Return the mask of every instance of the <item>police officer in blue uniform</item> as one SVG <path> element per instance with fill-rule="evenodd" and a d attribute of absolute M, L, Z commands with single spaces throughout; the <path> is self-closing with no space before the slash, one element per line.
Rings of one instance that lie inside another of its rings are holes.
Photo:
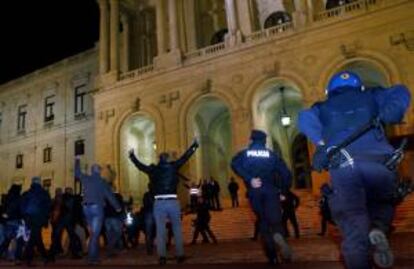
<path fill-rule="evenodd" d="M 282 216 L 280 201 L 280 193 L 290 188 L 291 184 L 291 174 L 284 162 L 272 151 L 266 147 L 266 134 L 259 130 L 253 130 L 251 134 L 251 143 L 248 148 L 241 151 L 232 159 L 232 168 L 244 181 L 247 187 L 249 200 L 254 211 L 260 221 L 259 226 L 260 233 L 263 240 L 266 255 L 270 264 L 277 264 L 278 260 L 276 254 L 275 243 L 280 247 L 282 258 L 288 261 L 291 259 L 291 250 L 287 243 L 283 237 Z"/>
<path fill-rule="evenodd" d="M 386 236 L 393 218 L 394 210 L 391 201 L 396 182 L 396 172 L 388 169 L 384 164 L 394 150 L 387 140 L 381 124 L 395 124 L 401 121 L 410 103 L 410 93 L 404 85 L 396 85 L 387 89 L 379 87 L 365 90 L 360 78 L 354 72 L 342 71 L 332 76 L 327 89 L 327 100 L 315 104 L 310 108 L 300 112 L 298 122 L 299 129 L 317 146 L 313 159 L 313 166 L 315 170 L 329 169 L 333 191 L 329 198 L 329 202 L 334 220 L 338 225 L 343 236 L 342 249 L 346 264 L 349 269 L 363 269 L 372 268 L 369 256 L 371 246 L 374 250 L 373 255 L 374 264 L 382 268 L 390 268 L 393 263 L 393 255 Z M 377 125 L 365 132 L 331 158 L 328 152 L 343 141 L 359 132 L 361 127 L 376 118 Z"/>

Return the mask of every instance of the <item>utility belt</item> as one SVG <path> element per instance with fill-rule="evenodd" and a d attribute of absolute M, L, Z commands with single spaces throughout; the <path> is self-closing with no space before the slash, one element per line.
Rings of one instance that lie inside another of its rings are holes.
<path fill-rule="evenodd" d="M 385 165 L 392 156 L 392 154 L 375 154 L 359 153 L 355 153 L 351 155 L 347 150 L 343 149 L 341 149 L 337 156 L 335 156 L 332 161 L 331 159 L 330 167 L 333 168 L 345 168 L 350 166 L 353 167 L 354 163 L 357 162 L 373 162 Z"/>
<path fill-rule="evenodd" d="M 160 195 L 155 195 L 154 198 L 156 201 L 163 200 L 177 200 L 177 194 L 158 194 Z"/>

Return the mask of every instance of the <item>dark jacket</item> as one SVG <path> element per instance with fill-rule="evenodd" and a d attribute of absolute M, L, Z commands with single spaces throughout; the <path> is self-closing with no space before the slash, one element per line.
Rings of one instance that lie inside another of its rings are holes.
<path fill-rule="evenodd" d="M 22 199 L 21 207 L 21 211 L 25 219 L 29 220 L 32 223 L 38 225 L 46 225 L 48 221 L 49 215 L 51 208 L 51 199 L 49 193 L 43 189 L 41 185 L 37 183 L 33 183 L 28 191 L 23 194 Z"/>
<path fill-rule="evenodd" d="M 21 199 L 22 197 L 20 193 L 21 189 L 21 186 L 16 185 L 12 185 L 12 186 L 7 194 L 5 198 L 4 205 L 4 212 L 7 216 L 6 220 L 16 220 L 21 218 Z"/>
<path fill-rule="evenodd" d="M 80 167 L 80 161 L 76 159 L 75 164 L 75 178 L 81 181 L 82 185 L 83 197 L 83 204 L 95 204 L 99 205 L 103 207 L 105 205 L 105 201 L 107 201 L 116 209 L 120 209 L 121 206 L 116 199 L 107 183 L 103 179 L 99 174 L 95 174 L 89 175 L 82 173 Z"/>
<path fill-rule="evenodd" d="M 300 201 L 299 197 L 289 190 L 288 192 L 283 193 L 284 198 L 285 199 L 281 201 L 282 208 L 284 213 L 290 213 L 295 212 L 296 208 L 299 207 Z"/>
<path fill-rule="evenodd" d="M 209 206 L 207 203 L 203 202 L 204 203 L 200 203 L 197 207 L 197 217 L 195 221 L 195 225 L 196 225 L 199 227 L 204 227 L 208 226 L 211 218 L 211 216 L 209 212 Z"/>
<path fill-rule="evenodd" d="M 230 194 L 237 194 L 239 188 L 238 183 L 234 181 L 235 182 L 230 182 L 228 186 L 228 191 L 229 189 Z"/>
<path fill-rule="evenodd" d="M 397 123 L 401 121 L 410 103 L 411 95 L 408 89 L 402 85 L 396 85 L 388 89 L 379 88 L 367 89 L 363 91 L 347 88 L 323 101 L 315 104 L 310 108 L 300 111 L 298 118 L 298 124 L 299 130 L 303 133 L 316 145 L 322 140 L 328 147 L 337 145 L 353 134 L 365 124 L 374 118 L 380 119 L 384 123 L 391 124 Z M 384 155 L 392 153 L 394 149 L 389 143 L 382 129 L 379 127 L 370 130 L 356 140 L 345 148 L 352 155 L 357 156 L 358 154 L 369 155 Z"/>
<path fill-rule="evenodd" d="M 120 212 L 115 210 L 118 209 L 113 207 L 109 204 L 107 202 L 104 209 L 105 217 L 110 218 L 121 218 L 123 213 L 124 208 L 123 205 L 123 199 L 122 195 L 118 193 L 114 193 L 114 195 L 118 203 L 121 207 L 121 211 Z"/>
<path fill-rule="evenodd" d="M 138 169 L 145 173 L 149 176 L 153 189 L 154 195 L 167 194 L 177 194 L 177 187 L 179 180 L 178 174 L 177 174 L 179 170 L 193 154 L 198 147 L 198 143 L 194 142 L 190 147 L 178 160 L 170 162 L 166 161 L 165 162 L 161 161 L 156 165 L 146 165 L 139 161 L 133 153 L 129 156 L 130 159 Z"/>

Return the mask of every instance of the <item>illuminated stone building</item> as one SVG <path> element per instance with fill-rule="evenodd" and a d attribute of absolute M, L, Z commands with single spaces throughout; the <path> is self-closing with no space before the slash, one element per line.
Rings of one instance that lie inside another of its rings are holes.
<path fill-rule="evenodd" d="M 229 164 L 232 154 L 246 146 L 251 128 L 261 128 L 269 134 L 268 145 L 282 155 L 295 175 L 295 187 L 316 191 L 324 175 L 310 174 L 309 153 L 312 149 L 296 127 L 296 117 L 299 110 L 324 97 L 324 89 L 330 76 L 339 70 L 348 69 L 360 74 L 366 86 L 387 86 L 402 82 L 414 90 L 414 2 L 407 0 L 363 0 L 349 1 L 295 0 L 99 0 L 100 18 L 100 38 L 97 48 L 3 85 L 0 90 L 1 136 L 2 187 L 36 174 L 52 181 L 52 187 L 73 184 L 72 163 L 76 141 L 84 140 L 85 156 L 81 162 L 86 166 L 95 161 L 103 165 L 110 164 L 116 173 L 115 184 L 120 191 L 139 199 L 146 190 L 147 180 L 127 159 L 127 151 L 133 147 L 139 158 L 146 163 L 155 162 L 158 152 L 167 151 L 178 157 L 190 144 L 194 136 L 200 137 L 201 146 L 197 153 L 183 169 L 182 174 L 195 181 L 213 176 L 221 183 L 223 197 L 227 192 L 227 181 L 231 174 Z M 391 136 L 413 135 L 414 129 L 414 115 L 411 107 L 404 124 L 389 130 Z M 27 125 L 24 134 L 17 129 L 19 111 L 25 104 Z M 74 106 L 78 91 L 84 92 L 85 111 L 78 115 Z M 54 118 L 51 124 L 46 119 L 48 97 L 54 95 Z M 53 162 L 44 164 L 42 156 L 47 147 L 53 147 Z M 16 157 L 24 154 L 24 168 L 16 169 Z M 404 176 L 412 176 L 414 173 L 407 164 L 403 169 Z M 408 151 L 406 163 L 412 161 L 414 152 Z"/>

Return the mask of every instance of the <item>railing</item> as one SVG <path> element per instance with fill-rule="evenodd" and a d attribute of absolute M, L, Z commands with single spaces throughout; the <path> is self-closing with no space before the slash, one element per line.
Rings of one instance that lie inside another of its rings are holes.
<path fill-rule="evenodd" d="M 322 21 L 327 19 L 340 17 L 346 14 L 350 14 L 367 11 L 370 11 L 379 7 L 386 3 L 393 3 L 398 0 L 357 0 L 348 4 L 324 11 L 318 14 L 314 15 L 314 21 Z M 244 44 L 249 46 L 249 43 L 265 42 L 279 36 L 284 33 L 288 32 L 294 28 L 293 22 L 288 22 L 267 29 L 255 32 L 245 37 Z M 197 59 L 201 60 L 213 56 L 218 55 L 223 52 L 228 51 L 225 42 L 210 46 L 183 54 L 183 60 L 191 63 Z M 149 65 L 120 75 L 120 80 L 131 79 L 139 77 L 154 71 L 154 65 Z M 229 49 L 234 50 L 238 46 L 229 48 Z"/>
<path fill-rule="evenodd" d="M 135 70 L 120 74 L 120 80 L 131 79 L 138 77 L 143 75 L 154 71 L 154 66 L 152 65 L 148 65 Z"/>
<path fill-rule="evenodd" d="M 321 21 L 330 18 L 338 17 L 346 13 L 350 13 L 359 11 L 364 10 L 369 10 L 371 6 L 374 6 L 378 4 L 382 0 L 358 0 L 345 5 L 344 5 L 331 9 L 327 10 L 315 15 L 314 18 L 315 21 Z"/>
<path fill-rule="evenodd" d="M 214 55 L 219 53 L 224 50 L 225 50 L 225 42 L 209 46 L 195 51 L 184 54 L 184 58 L 187 60 L 204 56 L 209 55 Z"/>
<path fill-rule="evenodd" d="M 246 42 L 256 42 L 258 41 L 267 39 L 285 32 L 291 29 L 293 29 L 293 25 L 292 22 L 287 22 L 289 23 L 286 23 L 269 28 L 268 28 L 264 30 L 255 32 L 248 36 L 246 36 Z"/>

